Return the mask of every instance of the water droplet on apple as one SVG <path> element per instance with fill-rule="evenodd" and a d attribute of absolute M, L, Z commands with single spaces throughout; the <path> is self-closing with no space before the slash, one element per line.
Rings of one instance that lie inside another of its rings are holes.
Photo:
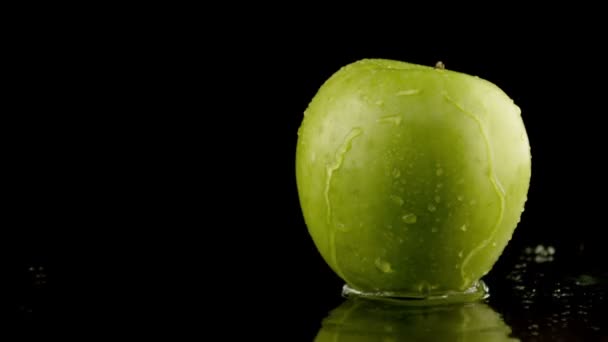
<path fill-rule="evenodd" d="M 400 125 L 402 119 L 401 116 L 397 115 L 393 115 L 395 116 L 386 116 L 381 118 L 376 121 L 379 123 L 391 123 L 398 126 Z"/>
<path fill-rule="evenodd" d="M 435 199 L 435 202 L 440 203 L 441 199 L 440 196 L 436 195 L 434 199 Z"/>
<path fill-rule="evenodd" d="M 463 224 L 460 228 L 461 231 L 466 231 L 467 229 L 467 228 L 466 224 Z"/>
<path fill-rule="evenodd" d="M 404 204 L 404 200 L 400 197 L 395 195 L 391 195 L 390 197 L 392 201 L 401 206 Z"/>
<path fill-rule="evenodd" d="M 408 96 L 417 94 L 421 91 L 418 89 L 405 89 L 407 90 L 402 90 L 396 93 L 396 96 Z"/>
<path fill-rule="evenodd" d="M 433 204 L 429 204 L 427 208 L 430 212 L 432 212 L 436 211 L 436 207 Z"/>
<path fill-rule="evenodd" d="M 423 282 L 418 285 L 418 291 L 422 294 L 426 295 L 430 294 L 431 290 L 431 287 L 429 283 L 427 282 Z"/>
<path fill-rule="evenodd" d="M 402 217 L 403 222 L 404 222 L 407 224 L 412 224 L 417 222 L 417 217 L 415 214 L 407 213 L 409 214 L 404 214 Z"/>
<path fill-rule="evenodd" d="M 394 272 L 392 269 L 391 264 L 388 262 L 379 258 L 378 257 L 375 261 L 375 265 L 377 269 L 384 273 L 390 273 Z"/>

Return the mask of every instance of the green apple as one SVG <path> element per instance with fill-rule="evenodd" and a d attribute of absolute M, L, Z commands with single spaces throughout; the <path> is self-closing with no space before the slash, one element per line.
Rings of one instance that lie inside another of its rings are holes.
<path fill-rule="evenodd" d="M 307 108 L 299 132 L 296 155 L 296 176 L 300 203 L 308 230 L 318 250 L 327 263 L 351 288 L 365 292 L 382 291 L 410 296 L 462 291 L 470 287 L 491 269 L 508 243 L 520 219 L 527 196 L 531 172 L 531 160 L 529 142 L 519 109 L 501 89 L 486 80 L 458 72 L 390 60 L 366 59 L 345 66 L 330 77 L 320 88 Z"/>
<path fill-rule="evenodd" d="M 472 303 L 465 305 L 459 305 L 424 307 L 411 307 L 398 302 L 388 302 L 355 298 L 347 301 L 332 311 L 328 317 L 323 320 L 322 325 L 315 339 L 316 342 L 331 341 L 481 341 L 518 341 L 510 337 L 511 328 L 501 319 L 500 315 L 486 304 L 482 303 Z"/>

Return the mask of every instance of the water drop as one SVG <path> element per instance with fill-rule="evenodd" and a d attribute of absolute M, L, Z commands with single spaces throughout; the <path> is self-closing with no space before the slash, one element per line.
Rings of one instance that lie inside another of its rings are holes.
<path fill-rule="evenodd" d="M 438 168 L 436 172 L 437 177 L 438 176 L 441 176 L 444 172 L 442 168 Z"/>
<path fill-rule="evenodd" d="M 459 251 L 458 256 L 460 258 L 464 257 L 463 256 L 463 251 Z"/>
<path fill-rule="evenodd" d="M 466 224 L 463 224 L 460 228 L 461 231 L 466 231 L 467 229 L 467 228 Z"/>
<path fill-rule="evenodd" d="M 423 282 L 418 285 L 418 291 L 423 294 L 427 295 L 431 292 L 431 288 L 430 284 L 426 282 Z"/>
<path fill-rule="evenodd" d="M 395 116 L 386 116 L 381 118 L 376 121 L 379 123 L 391 123 L 398 126 L 401 122 L 402 120 L 401 116 L 397 115 L 393 115 Z"/>
<path fill-rule="evenodd" d="M 496 242 L 492 242 L 492 247 L 496 247 L 497 245 L 497 243 Z"/>
<path fill-rule="evenodd" d="M 400 206 L 402 206 L 404 202 L 404 200 L 400 197 L 395 195 L 391 195 L 390 197 L 394 202 Z"/>
<path fill-rule="evenodd" d="M 539 254 L 545 256 L 546 256 L 545 247 L 542 245 L 537 245 L 534 251 L 536 253 L 534 254 Z"/>
<path fill-rule="evenodd" d="M 581 274 L 583 275 L 578 276 L 575 281 L 576 285 L 583 286 L 588 286 L 597 284 L 599 281 L 598 279 L 590 275 L 585 274 Z"/>
<path fill-rule="evenodd" d="M 434 199 L 435 199 L 435 202 L 440 203 L 441 199 L 440 196 L 436 195 Z"/>
<path fill-rule="evenodd" d="M 464 199 L 465 198 L 461 195 L 460 194 L 457 198 L 458 201 L 463 201 Z"/>
<path fill-rule="evenodd" d="M 381 272 L 386 273 L 391 273 L 395 271 L 393 271 L 390 263 L 379 258 L 378 257 L 375 261 L 375 265 Z"/>
<path fill-rule="evenodd" d="M 409 89 L 405 90 L 402 90 L 396 93 L 397 96 L 408 96 L 417 94 L 421 91 L 418 89 Z"/>
<path fill-rule="evenodd" d="M 402 220 L 407 224 L 411 224 L 416 223 L 417 219 L 417 216 L 414 214 L 409 213 L 411 214 L 406 214 L 402 216 Z"/>
<path fill-rule="evenodd" d="M 393 177 L 395 178 L 399 178 L 401 174 L 399 169 L 395 168 L 394 168 L 392 172 Z"/>
<path fill-rule="evenodd" d="M 433 204 L 429 204 L 427 208 L 430 212 L 432 212 L 436 211 L 436 207 Z"/>

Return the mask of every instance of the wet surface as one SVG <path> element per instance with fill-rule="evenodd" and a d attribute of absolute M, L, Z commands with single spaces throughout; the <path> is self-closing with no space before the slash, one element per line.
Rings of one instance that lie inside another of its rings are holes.
<path fill-rule="evenodd" d="M 580 258 L 561 259 L 558 248 L 548 245 L 535 245 L 521 248 L 518 253 L 514 253 L 507 265 L 498 265 L 498 270 L 485 277 L 492 295 L 486 301 L 476 303 L 420 308 L 390 302 L 351 297 L 332 310 L 320 323 L 321 327 L 316 336 L 316 341 L 398 341 L 402 340 L 441 341 L 459 340 L 492 341 L 608 341 L 608 274 L 600 263 L 586 263 Z"/>
<path fill-rule="evenodd" d="M 585 263 L 582 259 L 572 258 L 568 260 L 560 259 L 559 250 L 551 246 L 538 245 L 524 248 L 513 265 L 512 270 L 503 277 L 495 277 L 492 281 L 494 296 L 489 298 L 489 303 L 513 329 L 513 335 L 525 341 L 583 341 L 608 340 L 608 274 L 600 264 Z"/>

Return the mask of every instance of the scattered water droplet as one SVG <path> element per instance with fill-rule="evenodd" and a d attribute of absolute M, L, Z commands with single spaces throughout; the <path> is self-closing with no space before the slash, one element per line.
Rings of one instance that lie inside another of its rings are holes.
<path fill-rule="evenodd" d="M 391 264 L 388 262 L 379 258 L 378 257 L 375 261 L 375 265 L 381 272 L 386 273 L 390 273 L 394 272 L 392 269 Z"/>
<path fill-rule="evenodd" d="M 404 200 L 400 197 L 395 195 L 391 195 L 390 197 L 394 202 L 400 206 L 402 206 L 404 204 Z"/>
<path fill-rule="evenodd" d="M 427 208 L 430 212 L 432 212 L 436 211 L 436 207 L 433 204 L 429 204 Z"/>
<path fill-rule="evenodd" d="M 497 243 L 496 242 L 492 242 L 492 247 L 496 247 L 497 245 Z"/>
<path fill-rule="evenodd" d="M 459 251 L 458 256 L 460 258 L 464 257 L 463 256 L 463 251 Z"/>
<path fill-rule="evenodd" d="M 394 168 L 392 172 L 393 177 L 395 178 L 399 178 L 401 174 L 399 169 L 395 168 Z"/>
<path fill-rule="evenodd" d="M 437 186 L 437 188 L 441 189 L 443 187 L 443 183 L 438 183 Z"/>
<path fill-rule="evenodd" d="M 466 231 L 467 229 L 467 228 L 466 224 L 463 224 L 460 228 L 461 231 Z"/>
<path fill-rule="evenodd" d="M 435 201 L 435 202 L 440 203 L 441 201 L 440 195 L 439 197 L 438 195 L 434 197 Z"/>
<path fill-rule="evenodd" d="M 402 220 L 407 224 L 411 224 L 416 223 L 417 219 L 417 216 L 414 214 L 409 213 L 402 216 Z"/>
<path fill-rule="evenodd" d="M 441 176 L 444 172 L 442 168 L 438 168 L 436 171 L 436 175 L 439 176 Z"/>
<path fill-rule="evenodd" d="M 597 284 L 599 281 L 598 279 L 592 276 L 584 274 L 578 276 L 575 282 L 577 284 L 575 285 L 584 286 L 588 286 Z"/>
<path fill-rule="evenodd" d="M 461 195 L 460 194 L 457 198 L 458 201 L 463 201 L 464 199 L 465 198 Z"/>

